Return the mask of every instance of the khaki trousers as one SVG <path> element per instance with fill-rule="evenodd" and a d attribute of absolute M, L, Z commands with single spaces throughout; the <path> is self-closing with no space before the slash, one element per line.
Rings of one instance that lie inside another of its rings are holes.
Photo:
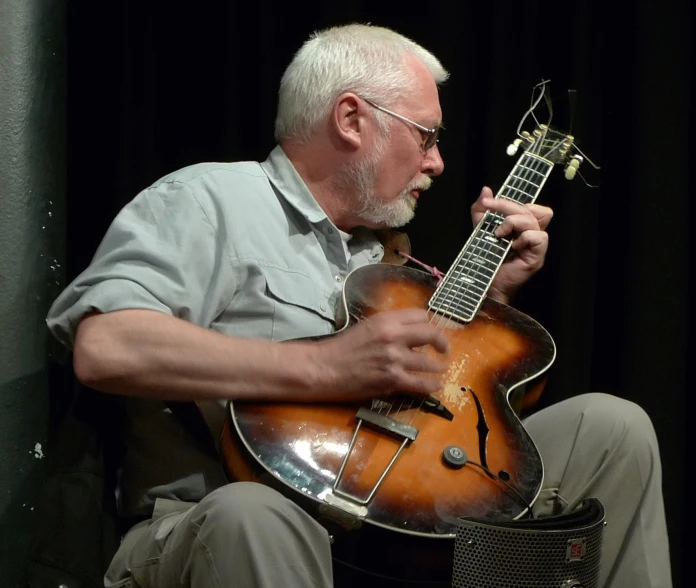
<path fill-rule="evenodd" d="M 220 488 L 196 504 L 158 500 L 151 520 L 136 525 L 125 537 L 105 577 L 105 587 L 169 588 L 180 587 L 205 588 L 325 588 L 334 585 L 328 533 L 301 509 L 270 488 L 255 483 L 236 483 Z M 540 411 L 524 421 L 542 456 L 545 470 L 543 489 L 533 508 L 541 516 L 562 512 L 578 505 L 586 497 L 596 497 L 605 505 L 607 525 L 604 534 L 600 586 L 604 588 L 668 588 L 672 587 L 668 543 L 663 504 L 660 456 L 653 427 L 646 413 L 634 403 L 604 394 L 588 394 L 567 400 Z"/>

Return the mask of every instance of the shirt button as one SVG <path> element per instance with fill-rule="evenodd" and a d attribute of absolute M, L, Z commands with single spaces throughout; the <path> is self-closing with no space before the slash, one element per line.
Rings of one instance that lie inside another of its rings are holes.
<path fill-rule="evenodd" d="M 327 231 L 328 234 L 333 234 L 333 230 L 332 228 L 328 228 Z"/>
<path fill-rule="evenodd" d="M 342 281 L 342 277 L 340 275 L 336 275 L 335 278 L 336 282 L 340 282 Z"/>
<path fill-rule="evenodd" d="M 326 311 L 326 305 L 323 303 L 320 304 L 320 308 L 322 311 Z"/>

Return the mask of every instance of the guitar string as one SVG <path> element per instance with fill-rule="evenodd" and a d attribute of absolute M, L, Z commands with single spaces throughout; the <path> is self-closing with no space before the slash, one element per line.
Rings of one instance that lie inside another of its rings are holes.
<path fill-rule="evenodd" d="M 448 273 L 443 279 L 444 287 L 439 290 L 448 290 L 445 297 L 454 293 L 465 297 L 472 289 L 472 284 L 458 285 L 455 279 L 457 273 L 473 277 L 474 285 L 481 274 L 474 262 L 467 268 L 467 262 L 474 255 L 489 262 L 489 253 L 494 255 L 496 268 L 488 279 L 488 287 L 506 257 L 512 243 L 511 240 L 496 238 L 498 242 L 492 242 L 480 237 L 481 233 L 495 237 L 495 231 L 502 221 L 499 214 L 488 210 L 484 214 L 477 230 L 472 236 L 469 246 L 464 248 Z M 496 197 L 509 197 L 523 204 L 533 203 L 536 199 L 544 179 L 552 171 L 550 166 L 545 173 L 539 171 L 542 162 L 534 157 L 527 163 L 522 156 L 518 164 L 504 183 Z M 434 310 L 430 320 L 430 325 L 437 316 L 437 327 L 443 331 L 450 341 L 455 335 L 450 326 L 453 321 L 452 311 L 445 315 Z M 485 471 L 493 478 L 500 481 L 529 507 L 527 503 L 517 490 L 494 474 L 490 470 L 475 462 L 470 462 Z M 419 408 L 414 412 L 414 399 L 412 396 L 407 410 L 411 411 L 409 425 L 413 421 L 425 402 L 425 398 L 421 398 Z M 474 307 L 474 313 L 477 312 L 487 288 L 483 288 L 481 293 L 473 292 L 475 300 L 478 295 L 479 300 Z M 525 198 L 529 198 L 529 202 L 520 201 L 515 195 L 506 193 L 507 188 L 520 193 Z M 524 188 L 525 184 L 530 184 L 536 188 L 535 193 L 530 195 Z M 506 243 L 503 254 L 493 251 L 493 247 L 499 248 L 501 241 Z M 403 422 L 398 417 L 403 409 L 404 403 L 403 398 L 398 409 L 396 421 Z M 530 177 L 538 176 L 542 177 L 538 185 L 530 181 Z M 392 403 L 386 403 L 388 416 L 391 412 Z M 383 406 L 380 404 L 379 413 L 381 414 Z M 452 280 L 450 284 L 445 283 L 448 279 Z M 459 267 L 463 258 L 465 262 Z M 418 352 L 424 352 L 422 347 Z M 446 325 L 442 326 L 443 319 Z M 516 170 L 520 170 L 516 176 Z"/>
<path fill-rule="evenodd" d="M 512 194 L 504 193 L 507 188 L 515 192 L 519 192 L 525 197 L 529 198 L 529 202 L 520 202 L 522 204 L 529 204 L 534 202 L 538 196 L 540 190 L 543 183 L 550 173 L 553 166 L 548 166 L 543 172 L 539 169 L 544 167 L 541 159 L 531 158 L 531 161 L 523 162 L 526 152 L 518 161 L 517 165 L 504 183 L 496 197 L 506 197 L 513 196 L 511 199 L 519 202 Z M 482 243 L 485 239 L 477 239 L 476 237 L 480 230 L 495 237 L 495 231 L 500 224 L 500 215 L 489 210 L 485 212 L 478 230 L 472 235 L 471 242 L 478 258 L 488 260 L 488 254 L 492 252 L 492 246 L 500 247 L 498 243 Z M 447 289 L 448 293 L 445 297 L 455 291 L 455 293 L 461 293 L 468 294 L 471 288 L 469 284 L 457 286 L 456 281 L 452 280 L 451 286 L 445 282 L 453 277 L 451 276 L 457 273 L 457 269 L 468 248 L 465 247 L 455 263 L 442 280 L 445 284 L 445 288 L 438 287 L 441 293 L 443 289 Z M 493 253 L 497 259 L 496 264 L 496 268 L 488 279 L 489 282 L 488 287 L 509 252 L 512 242 L 511 240 L 501 239 L 496 239 L 506 243 L 505 250 L 502 256 L 493 251 Z M 450 340 L 454 335 L 452 331 L 450 325 L 453 320 L 451 311 L 446 315 L 439 315 L 437 327 L 441 329 L 444 333 L 450 332 Z M 480 467 L 494 478 L 499 480 L 526 504 L 526 502 L 516 490 L 511 486 L 484 467 L 472 461 L 472 464 Z M 467 269 L 465 261 L 463 266 L 459 269 L 459 273 L 471 276 L 471 270 L 473 269 L 474 274 L 480 274 L 475 263 Z M 474 315 L 477 311 L 481 304 L 487 288 L 484 288 L 478 296 L 479 300 L 474 307 Z M 524 184 L 530 184 L 535 187 L 534 194 L 528 193 L 524 188 Z M 536 175 L 541 177 L 538 185 L 528 179 L 532 177 L 537 180 Z M 434 310 L 429 323 L 432 324 L 434 317 L 438 315 L 437 310 Z M 411 398 L 409 410 L 413 409 L 415 399 Z M 418 411 L 411 412 L 411 423 Z M 542 143 L 545 139 L 548 131 L 545 130 L 542 136 Z M 397 413 L 401 412 L 404 404 L 402 400 Z M 422 398 L 419 410 L 423 405 L 426 398 Z M 516 176 L 515 171 L 521 168 L 520 172 Z M 486 257 L 481 257 L 479 253 L 484 253 Z M 391 410 L 389 407 L 386 414 L 390 414 Z M 442 327 L 443 317 L 446 325 Z M 466 259 L 471 259 L 471 253 Z M 382 408 L 380 405 L 379 411 L 381 414 Z M 476 294 L 474 291 L 474 299 L 476 299 Z M 535 143 L 532 147 L 536 147 Z M 422 348 L 418 351 L 422 352 Z"/>
<path fill-rule="evenodd" d="M 437 316 L 437 327 L 445 333 L 449 340 L 455 335 L 451 331 L 451 324 L 454 322 L 451 314 L 438 313 L 435 309 L 430 320 L 431 325 Z M 475 238 L 476 232 L 471 241 L 474 247 L 465 247 L 463 251 L 460 255 L 460 260 L 465 257 L 468 252 L 472 255 L 471 251 L 480 256 L 483 252 L 487 253 L 491 251 L 492 244 L 484 243 L 482 248 L 481 241 Z M 497 226 L 491 222 L 491 216 L 490 211 L 487 211 L 478 228 L 477 232 L 489 233 L 491 228 Z M 415 412 L 411 414 L 410 420 L 407 424 L 411 424 L 417 411 L 421 409 L 426 400 L 425 398 L 417 399 L 410 397 L 409 407 L 405 410 L 410 410 L 414 408 L 415 402 L 420 401 L 420 404 Z M 453 285 L 449 287 L 450 292 L 454 291 L 454 295 L 461 293 L 457 290 L 457 286 L 453 280 Z M 458 264 L 454 264 L 451 274 L 462 273 L 466 273 L 463 269 L 457 272 L 457 268 Z M 404 402 L 403 399 L 395 412 L 398 414 L 403 412 Z M 475 266 L 469 269 L 469 275 L 472 275 L 471 269 L 475 274 L 482 275 Z M 464 293 L 467 295 L 471 286 L 467 284 L 464 288 Z M 481 296 L 481 295 L 474 292 L 474 296 Z M 423 353 L 423 347 L 418 352 Z M 388 409 L 388 415 L 392 412 Z M 443 327 L 443 321 L 446 323 Z M 443 281 L 447 280 L 446 276 Z M 499 257 L 497 253 L 495 255 Z"/>
<path fill-rule="evenodd" d="M 477 269 L 475 264 L 468 268 L 466 266 L 466 258 L 470 258 L 473 255 L 481 256 L 481 254 L 490 252 L 492 246 L 484 242 L 478 235 L 482 233 L 489 233 L 492 225 L 491 220 L 495 216 L 490 211 L 486 211 L 479 226 L 472 236 L 468 247 L 464 248 L 457 261 L 452 267 L 452 269 L 443 280 L 445 288 L 440 288 L 441 294 L 444 289 L 443 299 L 451 298 L 456 300 L 458 294 L 462 294 L 467 297 L 471 289 L 469 283 L 462 289 L 453 278 L 448 285 L 447 279 L 455 277 L 458 273 L 473 277 L 474 283 L 481 278 L 482 273 Z M 430 325 L 436 319 L 438 328 L 449 335 L 449 341 L 453 336 L 450 326 L 453 321 L 451 314 L 439 313 L 435 310 L 430 318 Z M 417 411 L 421 409 L 425 402 L 425 398 L 421 398 L 419 407 L 411 416 L 408 424 L 412 423 Z M 411 397 L 407 410 L 412 410 L 417 399 Z M 404 409 L 404 403 L 403 398 L 395 413 L 400 414 Z M 481 297 L 481 293 L 472 292 L 474 297 Z M 388 408 L 387 415 L 392 411 Z M 482 243 L 488 248 L 481 247 Z M 486 254 L 485 259 L 489 259 Z M 423 352 L 422 348 L 418 351 Z M 465 260 L 462 265 L 462 259 Z"/>
<path fill-rule="evenodd" d="M 440 289 L 440 296 L 447 302 L 447 306 L 452 306 L 446 299 L 455 300 L 459 297 L 467 298 L 482 299 L 483 288 L 481 293 L 476 293 L 470 285 L 458 286 L 454 280 L 447 281 L 458 273 L 470 276 L 474 275 L 474 286 L 477 276 L 480 280 L 481 273 L 473 263 L 467 267 L 467 262 L 460 264 L 464 257 L 471 257 L 472 251 L 477 256 L 487 261 L 491 261 L 488 254 L 493 253 L 497 269 L 503 261 L 507 251 L 502 255 L 491 250 L 501 246 L 497 243 L 488 244 L 485 239 L 480 237 L 480 232 L 492 234 L 499 223 L 495 222 L 501 218 L 497 213 L 487 211 L 472 239 L 473 246 L 464 249 L 448 274 L 444 279 L 445 287 Z M 527 157 L 528 153 L 524 153 L 496 197 L 508 197 L 523 204 L 528 202 L 520 202 L 519 195 L 516 200 L 513 195 L 504 192 L 508 188 L 520 193 L 532 202 L 536 199 L 536 195 L 530 194 L 524 189 L 523 181 L 535 187 L 538 192 L 541 182 L 537 185 L 528 178 L 533 177 L 539 181 L 536 176 L 540 176 L 543 181 L 545 174 L 539 170 L 542 163 L 540 159 Z M 438 328 L 448 329 L 452 320 L 451 309 L 449 314 L 434 312 L 430 322 L 437 316 Z M 403 399 L 395 412 L 400 413 L 405 408 Z M 392 408 L 380 405 L 379 412 L 386 408 L 388 415 L 392 413 Z M 411 399 L 408 410 L 414 408 L 414 400 Z M 484 276 L 486 281 L 490 280 L 492 276 Z M 480 305 L 480 301 L 474 306 L 474 310 Z M 445 327 L 441 326 L 444 319 Z M 509 242 L 505 249 L 509 249 Z"/>
<path fill-rule="evenodd" d="M 460 269 L 459 264 L 464 257 L 470 259 L 473 255 L 490 262 L 488 254 L 492 254 L 495 258 L 496 272 L 504 261 L 512 241 L 497 238 L 499 243 L 487 242 L 486 238 L 476 237 L 479 232 L 494 236 L 494 232 L 499 225 L 500 215 L 489 210 L 484 215 L 482 221 L 472 237 L 472 247 L 465 247 L 443 282 L 456 273 L 473 276 L 474 284 L 482 274 L 474 263 L 467 269 L 466 260 Z M 496 197 L 510 197 L 503 192 L 508 188 L 522 194 L 522 198 L 510 198 L 521 204 L 533 203 L 536 199 L 543 181 L 550 171 L 550 166 L 546 174 L 538 169 L 543 166 L 543 161 L 535 157 L 526 158 L 524 153 Z M 444 298 L 468 297 L 470 293 L 474 299 L 478 298 L 479 302 L 474 307 L 474 312 L 479 307 L 487 288 L 483 288 L 481 293 L 474 292 L 471 283 L 459 287 L 453 279 L 450 286 L 445 288 L 446 292 Z M 436 326 L 446 333 L 453 321 L 452 312 L 446 314 L 433 311 L 430 324 L 438 317 Z M 427 399 L 421 397 L 418 409 L 412 413 L 408 424 L 412 423 L 417 411 L 421 409 Z M 380 405 L 379 412 L 385 407 L 387 416 L 391 416 L 393 405 L 385 402 L 386 406 Z M 534 185 L 536 194 L 528 193 L 522 183 Z M 394 411 L 398 416 L 404 409 L 404 397 Z M 493 247 L 500 248 L 499 241 L 506 243 L 503 254 L 493 251 Z M 410 397 L 409 407 L 405 410 L 412 410 L 417 399 Z M 539 184 L 531 181 L 530 177 L 538 180 Z M 492 276 L 485 277 L 484 281 L 490 281 Z M 453 332 L 448 339 L 454 337 Z M 441 326 L 444 319 L 445 325 Z M 540 180 L 535 176 L 541 176 Z"/>
<path fill-rule="evenodd" d="M 533 196 L 527 193 L 523 188 L 517 187 L 522 185 L 520 181 L 520 178 L 526 182 L 531 184 L 538 188 L 538 186 L 532 182 L 526 177 L 524 177 L 525 173 L 524 169 L 527 169 L 535 175 L 539 175 L 543 178 L 544 174 L 530 168 L 529 164 L 527 162 L 523 162 L 517 166 L 516 170 L 513 170 L 513 172 L 508 179 L 501 190 L 501 192 L 498 197 L 502 194 L 503 196 L 508 197 L 511 195 L 504 193 L 505 188 L 510 188 L 516 192 L 520 192 L 524 197 L 530 197 L 532 202 L 534 200 Z M 456 289 L 456 283 L 455 285 L 451 285 L 447 288 L 443 289 L 441 287 L 440 292 L 441 296 L 447 301 L 448 298 L 452 299 L 456 299 L 456 294 L 460 294 L 460 291 Z M 461 260 L 462 256 L 461 254 L 460 257 L 457 261 L 453 267 L 459 270 L 458 265 Z M 469 291 L 473 291 L 473 288 L 467 288 L 464 292 L 464 294 L 469 294 Z M 521 167 L 523 171 L 521 173 L 515 174 L 515 171 Z M 493 215 L 493 218 L 501 218 L 496 213 L 492 213 L 488 212 Z M 480 294 L 473 293 L 474 298 L 481 298 Z M 489 252 L 493 248 L 490 246 L 484 251 Z M 465 271 L 453 272 L 455 273 L 467 274 Z M 532 159 L 533 164 L 539 162 L 538 160 Z M 490 217 L 485 220 L 488 223 L 491 221 Z M 490 228 L 490 224 L 487 223 L 486 228 Z M 479 246 L 478 251 L 482 250 Z M 465 265 L 461 270 L 466 268 Z M 500 256 L 496 254 L 496 257 L 500 257 Z M 452 272 L 448 272 L 449 274 L 454 273 Z M 521 162 L 523 159 L 521 157 Z M 499 244 L 494 244 L 497 246 Z M 471 272 L 468 273 L 471 275 Z M 524 204 L 525 202 L 521 202 Z"/>
<path fill-rule="evenodd" d="M 450 307 L 450 314 L 441 313 L 434 311 L 429 323 L 437 322 L 437 327 L 447 332 L 453 320 L 451 308 L 457 308 L 456 300 L 460 298 L 479 300 L 474 306 L 474 310 L 479 306 L 486 288 L 482 288 L 480 283 L 490 281 L 497 270 L 502 263 L 509 249 L 510 241 L 496 238 L 498 242 L 489 242 L 485 235 L 494 236 L 494 231 L 503 220 L 499 214 L 489 210 L 484 215 L 468 246 L 463 249 L 458 259 L 443 280 L 445 286 L 440 288 L 440 298 L 445 301 L 445 305 Z M 534 196 L 527 194 L 525 190 L 516 188 L 510 185 L 515 183 L 523 174 L 517 170 L 526 168 L 523 156 L 520 161 L 503 185 L 497 197 L 504 195 L 505 188 L 509 186 L 534 200 Z M 457 274 L 473 279 L 471 284 L 457 285 L 456 280 Z M 476 257 L 485 260 L 484 264 L 470 263 L 466 260 Z M 506 245 L 502 254 L 493 250 L 501 248 L 500 241 Z M 488 265 L 493 260 L 496 269 L 492 271 Z M 401 412 L 404 404 L 403 400 L 395 412 Z M 414 400 L 411 400 L 408 410 L 414 408 Z M 484 269 L 493 275 L 487 275 L 483 273 Z M 526 183 L 535 184 L 524 177 Z M 422 399 L 419 409 L 426 400 Z M 449 303 L 448 299 L 453 300 L 454 304 Z M 411 423 L 415 416 L 411 415 Z"/>

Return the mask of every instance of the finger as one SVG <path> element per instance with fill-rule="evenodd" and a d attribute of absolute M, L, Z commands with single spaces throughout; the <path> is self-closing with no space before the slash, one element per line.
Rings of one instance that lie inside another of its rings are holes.
<path fill-rule="evenodd" d="M 405 370 L 412 372 L 418 372 L 438 374 L 444 373 L 449 368 L 449 363 L 443 356 L 435 356 L 426 353 L 420 350 L 412 350 L 405 356 L 403 365 Z"/>
<path fill-rule="evenodd" d="M 489 208 L 485 203 L 494 200 L 492 191 L 488 186 L 484 186 L 477 200 L 472 204 L 471 211 L 472 218 L 477 222 L 479 221 L 475 217 L 482 215 Z"/>
<path fill-rule="evenodd" d="M 426 395 L 434 394 L 441 390 L 443 386 L 443 382 L 437 378 L 424 376 L 416 373 L 405 372 L 399 383 L 395 391 L 404 392 L 420 395 Z"/>
<path fill-rule="evenodd" d="M 540 227 L 542 230 L 547 228 L 554 215 L 553 209 L 549 207 L 539 205 L 535 204 L 530 204 L 525 207 L 531 212 L 538 222 Z"/>
<path fill-rule="evenodd" d="M 526 231 L 539 231 L 540 227 L 536 218 L 530 214 L 515 214 L 504 218 L 504 220 L 496 230 L 495 235 L 500 238 L 505 237 L 514 233 L 521 234 Z"/>
<path fill-rule="evenodd" d="M 407 308 L 409 309 L 388 310 L 371 317 L 371 320 L 379 322 L 393 322 L 400 325 L 407 325 L 423 323 L 428 323 L 430 320 L 430 315 L 425 309 L 413 308 Z"/>
<path fill-rule="evenodd" d="M 431 324 L 420 324 L 416 325 L 410 325 L 404 330 L 403 337 L 403 341 L 409 348 L 420 347 L 427 345 L 431 345 L 434 349 L 440 353 L 445 354 L 449 351 L 449 342 L 441 329 Z"/>
<path fill-rule="evenodd" d="M 533 216 L 539 224 L 540 228 L 545 229 L 549 224 L 553 216 L 553 210 L 549 207 L 536 204 L 526 204 L 524 205 L 506 198 L 493 198 L 492 194 L 481 199 L 476 203 L 488 209 L 502 214 L 506 216 L 518 214 Z"/>
<path fill-rule="evenodd" d="M 528 249 L 528 251 L 543 258 L 549 246 L 549 234 L 543 231 L 526 231 L 512 242 L 512 247 L 518 254 Z"/>
<path fill-rule="evenodd" d="M 528 205 L 524 205 L 504 197 L 494 198 L 491 197 L 490 199 L 486 198 L 482 202 L 489 210 L 503 214 L 504 216 L 515 215 L 525 215 L 534 216 Z"/>

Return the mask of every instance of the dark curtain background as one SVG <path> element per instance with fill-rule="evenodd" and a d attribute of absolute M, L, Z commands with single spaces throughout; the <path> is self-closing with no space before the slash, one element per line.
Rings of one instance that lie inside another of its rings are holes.
<path fill-rule="evenodd" d="M 569 183 L 557 169 L 539 199 L 556 210 L 549 230 L 551 246 L 546 267 L 519 296 L 516 306 L 542 323 L 556 339 L 558 353 L 541 406 L 590 390 L 600 390 L 637 401 L 652 417 L 661 443 L 665 494 L 676 586 L 682 585 L 682 543 L 686 538 L 686 458 L 687 386 L 688 250 L 688 166 L 693 150 L 690 145 L 691 21 L 682 3 L 638 1 L 621 9 L 597 0 L 568 4 L 544 2 L 433 2 L 417 5 L 362 2 L 347 4 L 316 2 L 196 3 L 154 5 L 147 2 L 96 3 L 71 3 L 68 8 L 68 242 L 67 270 L 70 279 L 87 265 L 106 228 L 118 210 L 140 190 L 159 177 L 182 166 L 208 160 L 263 160 L 274 145 L 272 134 L 278 81 L 294 52 L 314 29 L 355 21 L 391 26 L 434 52 L 453 75 L 441 92 L 446 129 L 440 143 L 447 170 L 421 201 L 417 217 L 408 228 L 416 257 L 446 270 L 472 229 L 468 210 L 484 183 L 499 188 L 515 161 L 504 154 L 529 103 L 533 84 L 550 78 L 559 127 L 569 128 L 567 89 L 578 90 L 572 130 L 581 149 L 603 169 L 597 173 L 586 163 L 579 169 L 593 189 L 578 178 Z"/>

